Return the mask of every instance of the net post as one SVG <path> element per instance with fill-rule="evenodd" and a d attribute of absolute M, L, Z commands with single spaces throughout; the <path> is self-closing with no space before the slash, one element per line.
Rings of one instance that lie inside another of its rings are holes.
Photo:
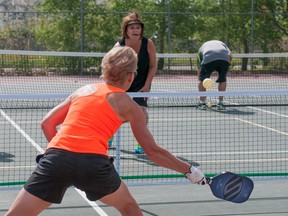
<path fill-rule="evenodd" d="M 120 174 L 120 169 L 121 161 L 120 163 L 121 157 L 121 126 L 116 133 L 116 167 L 115 167 L 117 172 Z"/>

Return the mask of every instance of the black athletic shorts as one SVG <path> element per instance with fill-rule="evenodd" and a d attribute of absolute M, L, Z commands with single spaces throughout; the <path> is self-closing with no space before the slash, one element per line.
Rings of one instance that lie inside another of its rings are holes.
<path fill-rule="evenodd" d="M 30 193 L 48 202 L 55 203 L 61 203 L 65 192 L 68 187 L 73 186 L 85 192 L 88 199 L 92 201 L 95 201 L 103 197 L 116 191 L 120 186 L 121 180 L 115 169 L 112 161 L 106 155 L 76 153 L 64 150 L 56 149 L 49 149 L 39 161 L 38 165 L 24 186 L 25 189 Z"/>
<path fill-rule="evenodd" d="M 140 97 L 142 98 L 133 98 L 134 101 L 140 106 L 148 107 L 146 106 L 148 106 L 147 102 L 147 98 L 146 98 Z"/>
<path fill-rule="evenodd" d="M 207 78 L 210 78 L 211 74 L 215 71 L 219 72 L 218 73 L 218 79 L 215 81 L 219 83 L 226 82 L 226 79 L 230 64 L 226 61 L 222 60 L 217 60 L 200 66 L 201 72 L 200 70 L 200 75 L 199 80 L 202 81 Z"/>

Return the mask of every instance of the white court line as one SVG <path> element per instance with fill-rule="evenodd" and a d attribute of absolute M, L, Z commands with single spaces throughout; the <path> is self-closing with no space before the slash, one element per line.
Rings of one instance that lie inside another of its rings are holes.
<path fill-rule="evenodd" d="M 225 164 L 240 163 L 244 163 L 259 162 L 257 163 L 264 162 L 281 162 L 288 161 L 288 158 L 276 158 L 274 159 L 268 158 L 264 159 L 239 159 L 221 160 L 197 160 L 197 163 L 202 164 Z M 139 161 L 137 162 L 126 162 L 128 163 L 123 162 L 124 166 L 125 164 L 131 166 L 136 165 L 134 166 L 139 166 L 139 163 L 143 163 L 146 164 L 146 162 Z"/>
<path fill-rule="evenodd" d="M 185 122 L 198 121 L 196 120 L 200 121 L 209 120 L 209 121 L 214 120 L 234 120 L 234 117 L 193 117 L 189 118 L 186 116 L 187 117 L 175 118 L 166 118 L 166 116 L 164 120 L 164 118 L 151 118 L 151 120 L 149 118 L 149 123 L 150 121 L 156 122 L 160 122 L 171 121 L 175 122 L 178 121 Z"/>
<path fill-rule="evenodd" d="M 266 154 L 270 154 L 268 155 L 275 154 L 281 154 L 288 153 L 288 149 L 287 151 L 278 151 L 272 150 L 274 151 L 244 151 L 238 152 L 240 151 L 232 152 L 196 152 L 194 153 L 182 152 L 173 153 L 173 155 L 178 156 L 211 156 L 230 155 L 235 155 L 262 154 L 260 155 Z M 6 167 L 8 166 L 2 167 L 0 165 L 0 169 L 17 169 L 21 168 L 23 169 L 28 168 L 32 168 L 37 166 L 12 166 Z M 121 159 L 134 158 L 135 158 L 135 155 L 128 154 L 124 154 L 124 152 L 121 156 Z M 116 157 L 117 156 L 113 154 L 109 155 L 112 157 Z M 134 163 L 131 163 L 129 160 L 129 165 Z M 136 164 L 140 162 L 135 162 L 135 164 Z M 143 160 L 146 160 L 144 157 Z M 221 160 L 216 160 L 219 161 L 223 161 Z M 126 161 L 122 162 L 125 163 L 125 162 Z"/>
<path fill-rule="evenodd" d="M 0 166 L 0 169 L 4 169 L 2 170 L 9 169 L 27 169 L 34 168 L 37 166 L 7 166 L 9 167 L 5 166 L 5 167 Z"/>
<path fill-rule="evenodd" d="M 240 159 L 234 160 L 236 159 L 230 160 L 206 160 L 202 161 L 200 160 L 198 161 L 197 159 L 197 163 L 203 164 L 204 163 L 226 163 L 224 164 L 229 163 L 239 163 L 239 162 L 241 163 L 250 162 L 248 163 L 253 162 L 275 162 L 284 161 L 288 161 L 288 158 L 276 158 L 274 159 L 269 158 L 265 159 Z"/>
<path fill-rule="evenodd" d="M 23 137 L 27 139 L 27 141 L 31 143 L 37 150 L 38 152 L 43 153 L 44 151 L 28 134 L 14 121 L 2 110 L 0 108 L 0 114 L 20 133 Z"/>
<path fill-rule="evenodd" d="M 288 136 L 288 133 L 286 132 L 281 131 L 273 128 L 269 127 L 259 124 L 249 121 L 239 118 L 235 118 L 236 120 L 249 124 L 262 128 L 267 129 L 265 130 L 269 130 L 273 132 L 278 133 L 282 135 Z"/>
<path fill-rule="evenodd" d="M 85 201 L 86 199 L 87 204 L 88 202 L 92 208 L 101 216 L 108 216 L 97 204 L 96 202 L 91 201 L 87 199 L 85 193 L 82 191 L 76 188 L 74 188 L 82 197 Z"/>
<path fill-rule="evenodd" d="M 40 153 L 43 153 L 44 151 L 27 133 L 14 121 L 2 110 L 0 108 L 0 114 L 22 135 L 37 149 Z M 76 188 L 74 188 L 91 207 L 101 216 L 108 216 L 96 203 L 91 201 L 86 198 L 85 193 L 80 190 Z"/>
<path fill-rule="evenodd" d="M 285 115 L 273 112 L 262 109 L 261 109 L 254 107 L 249 106 L 248 108 L 256 110 L 261 112 L 268 113 L 269 114 L 278 116 L 288 118 L 288 115 Z"/>
<path fill-rule="evenodd" d="M 268 113 L 269 114 L 278 116 L 288 118 L 288 115 L 285 115 L 277 113 L 271 111 L 263 110 L 265 109 L 260 109 L 255 107 L 249 106 L 247 106 L 247 108 L 256 110 L 260 112 Z M 237 103 L 229 103 L 229 101 L 225 101 L 226 103 L 236 105 L 241 105 Z"/>
<path fill-rule="evenodd" d="M 274 151 L 247 151 L 237 152 L 239 151 L 233 152 L 199 152 L 191 153 L 185 152 L 179 153 L 181 152 L 176 153 L 172 152 L 173 155 L 178 156 L 209 156 L 226 155 L 239 155 L 256 154 L 275 154 L 288 153 L 288 149 L 287 151 L 278 151 L 272 150 Z M 135 155 L 127 154 L 123 154 L 122 153 L 121 158 L 135 158 Z M 109 155 L 113 157 L 114 156 L 115 158 L 115 155 Z"/>

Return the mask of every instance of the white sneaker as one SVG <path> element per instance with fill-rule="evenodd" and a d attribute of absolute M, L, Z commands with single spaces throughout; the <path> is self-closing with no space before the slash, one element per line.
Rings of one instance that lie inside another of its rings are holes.
<path fill-rule="evenodd" d="M 225 111 L 226 109 L 226 108 L 223 103 L 218 103 L 216 107 L 217 109 L 217 110 L 221 111 Z"/>
<path fill-rule="evenodd" d="M 197 105 L 197 108 L 201 110 L 207 110 L 208 108 L 207 104 L 203 102 L 199 102 Z"/>

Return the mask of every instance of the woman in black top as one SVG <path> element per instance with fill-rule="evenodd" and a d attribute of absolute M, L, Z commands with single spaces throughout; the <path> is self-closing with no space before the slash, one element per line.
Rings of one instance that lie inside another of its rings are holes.
<path fill-rule="evenodd" d="M 123 18 L 122 25 L 122 38 L 114 46 L 128 46 L 134 49 L 138 56 L 138 64 L 137 75 L 133 82 L 131 86 L 126 92 L 149 92 L 150 90 L 152 81 L 156 73 L 157 66 L 156 55 L 156 50 L 152 40 L 145 37 L 143 37 L 144 25 L 136 12 L 132 12 L 127 16 Z M 146 124 L 148 124 L 147 102 L 147 98 L 134 98 L 134 100 L 141 108 L 145 115 L 146 119 Z M 143 153 L 142 148 L 137 144 L 135 151 L 135 153 Z"/>

